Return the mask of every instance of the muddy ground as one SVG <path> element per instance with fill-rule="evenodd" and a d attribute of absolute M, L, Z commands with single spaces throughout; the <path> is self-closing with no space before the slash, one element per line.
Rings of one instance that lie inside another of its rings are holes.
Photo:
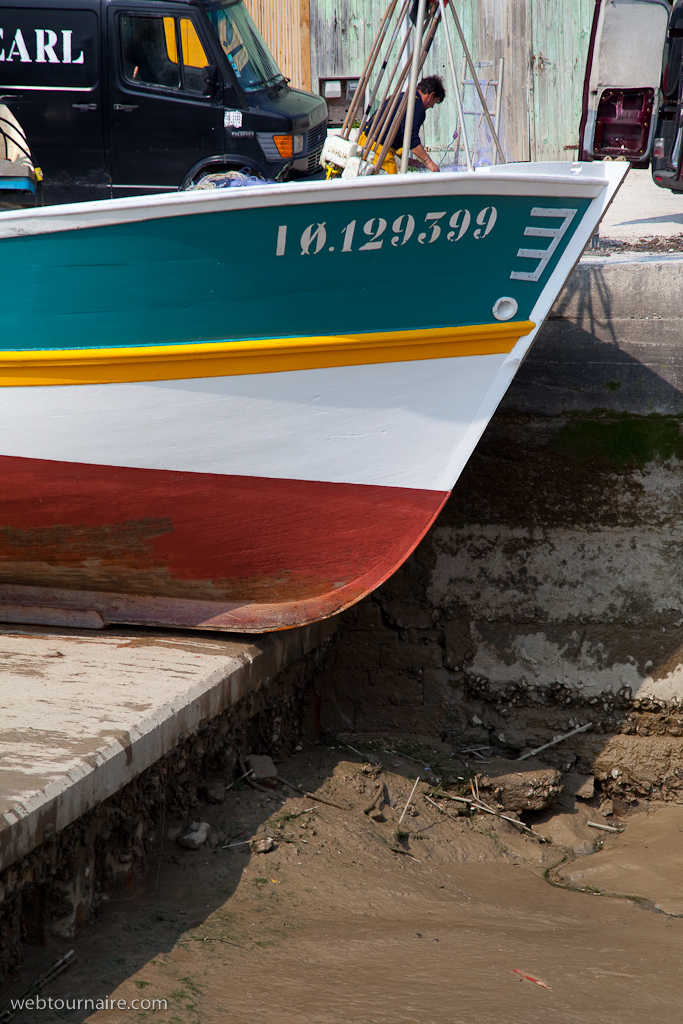
<path fill-rule="evenodd" d="M 314 796 L 299 795 L 284 785 L 263 793 L 238 782 L 220 805 L 201 804 L 197 817 L 212 824 L 212 838 L 197 851 L 182 849 L 173 838 L 185 822 L 165 820 L 162 851 L 152 856 L 147 889 L 108 900 L 93 931 L 74 943 L 34 950 L 10 996 L 14 996 L 72 946 L 78 956 L 72 967 L 41 991 L 43 999 L 166 999 L 168 1010 L 18 1010 L 11 1020 L 25 1024 L 65 1021 L 153 1021 L 159 1024 L 497 1024 L 586 1024 L 639 1024 L 648 1019 L 679 1021 L 683 935 L 682 808 L 676 804 L 609 807 L 599 796 L 582 800 L 571 795 L 583 780 L 564 775 L 565 792 L 551 810 L 522 811 L 527 829 L 488 814 L 455 815 L 458 804 L 446 794 L 469 794 L 493 764 L 487 757 L 451 757 L 449 749 L 414 745 L 361 745 L 359 755 L 346 746 L 309 745 L 278 766 L 279 775 Z M 274 839 L 270 852 L 254 853 L 247 840 Z M 422 778 L 400 830 L 397 826 L 417 775 Z M 591 828 L 589 821 L 624 830 L 619 833 Z M 490 790 L 485 799 L 492 807 L 503 798 Z M 366 813 L 380 790 L 379 806 Z"/>

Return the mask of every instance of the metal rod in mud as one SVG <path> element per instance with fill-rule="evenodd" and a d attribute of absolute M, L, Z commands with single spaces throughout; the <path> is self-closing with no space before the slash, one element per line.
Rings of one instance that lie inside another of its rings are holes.
<path fill-rule="evenodd" d="M 517 761 L 522 761 L 555 745 L 556 745 L 573 736 L 586 731 L 592 727 L 593 723 L 589 722 L 584 725 L 556 738 L 549 742 L 524 754 L 517 758 Z"/>
<path fill-rule="evenodd" d="M 398 823 L 399 829 L 404 818 L 414 794 L 420 779 L 419 775 L 416 780 Z"/>
<path fill-rule="evenodd" d="M 507 162 L 505 154 L 499 141 L 496 129 L 493 123 L 486 99 L 483 93 L 479 82 L 478 73 L 471 56 L 453 0 L 449 0 L 449 4 L 452 11 L 456 26 L 460 39 L 481 104 L 483 113 L 485 117 L 495 145 L 497 149 L 503 164 Z"/>
<path fill-rule="evenodd" d="M 450 34 L 446 20 L 444 0 L 439 0 L 443 28 L 446 44 L 449 64 L 451 72 L 452 82 L 457 107 L 457 111 L 463 139 L 467 167 L 470 172 L 473 170 L 472 160 L 468 141 L 461 96 L 456 74 L 455 63 Z"/>
<path fill-rule="evenodd" d="M 414 41 L 410 78 L 408 90 L 408 100 L 405 117 L 405 122 L 400 169 L 401 173 L 406 173 L 408 169 L 417 87 L 420 68 L 420 51 L 424 28 L 427 0 L 419 0 L 416 20 L 414 28 Z"/>

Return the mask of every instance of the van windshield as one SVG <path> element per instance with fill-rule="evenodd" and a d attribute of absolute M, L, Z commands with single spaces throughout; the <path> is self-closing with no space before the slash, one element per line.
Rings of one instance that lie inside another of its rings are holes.
<path fill-rule="evenodd" d="M 222 3 L 209 2 L 204 5 L 207 14 L 217 34 L 222 47 L 243 90 L 248 93 L 263 89 L 285 79 L 241 0 L 223 0 Z"/>

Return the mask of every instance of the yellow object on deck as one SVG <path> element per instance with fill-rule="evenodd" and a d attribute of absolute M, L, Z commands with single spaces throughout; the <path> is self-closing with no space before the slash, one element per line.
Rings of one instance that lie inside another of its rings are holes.
<path fill-rule="evenodd" d="M 401 150 L 397 150 L 390 148 L 380 169 L 389 174 L 398 174 L 397 157 L 400 159 Z M 376 142 L 372 144 L 370 152 L 368 154 L 368 159 L 374 164 L 376 164 L 385 143 L 378 145 Z M 367 140 L 367 135 L 363 132 L 358 139 L 358 145 L 364 147 Z"/>

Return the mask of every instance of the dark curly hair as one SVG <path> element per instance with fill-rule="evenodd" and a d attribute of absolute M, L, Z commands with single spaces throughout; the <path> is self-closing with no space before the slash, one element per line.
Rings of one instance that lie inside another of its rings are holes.
<path fill-rule="evenodd" d="M 446 94 L 441 76 L 434 75 L 423 78 L 419 83 L 417 87 L 418 91 L 427 95 L 434 94 L 436 98 L 436 103 L 442 103 Z"/>

